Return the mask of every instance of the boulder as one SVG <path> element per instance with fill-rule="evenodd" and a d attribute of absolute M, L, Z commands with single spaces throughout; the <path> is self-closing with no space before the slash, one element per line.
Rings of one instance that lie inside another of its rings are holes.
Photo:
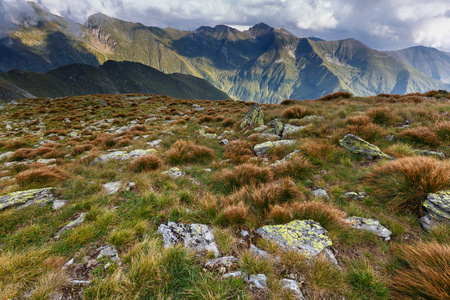
<path fill-rule="evenodd" d="M 393 233 L 380 224 L 377 220 L 358 217 L 353 216 L 346 219 L 347 222 L 349 222 L 351 227 L 358 229 L 366 230 L 371 232 L 383 238 L 387 241 L 390 240 L 390 235 Z"/>
<path fill-rule="evenodd" d="M 283 139 L 296 132 L 298 132 L 304 129 L 306 127 L 304 126 L 297 126 L 289 124 L 284 124 L 284 129 L 282 133 L 282 137 Z"/>
<path fill-rule="evenodd" d="M 352 134 L 346 134 L 343 139 L 339 140 L 340 145 L 344 148 L 356 154 L 361 155 L 369 159 L 380 158 L 384 158 L 391 159 L 391 157 L 382 152 L 377 146 L 371 144 L 364 140 L 359 137 Z"/>
<path fill-rule="evenodd" d="M 161 224 L 158 229 L 158 233 L 162 234 L 165 246 L 166 248 L 179 243 L 183 243 L 187 247 L 192 250 L 196 252 L 213 252 L 216 258 L 219 256 L 219 251 L 216 244 L 212 229 L 210 229 L 207 225 L 199 224 L 186 224 L 171 222 L 169 221 L 167 225 Z"/>
<path fill-rule="evenodd" d="M 287 224 L 281 225 L 268 225 L 257 229 L 257 232 L 263 239 L 272 241 L 278 244 L 283 249 L 296 251 L 301 253 L 308 259 L 310 259 L 322 252 L 333 262 L 337 264 L 333 254 L 330 249 L 332 242 L 330 238 L 328 237 L 327 232 L 320 224 L 312 220 L 295 220 Z"/>
<path fill-rule="evenodd" d="M 278 141 L 270 141 L 255 145 L 254 147 L 254 151 L 256 155 L 263 155 L 267 153 L 271 148 L 281 145 L 291 146 L 291 145 L 295 144 L 295 141 L 293 140 L 280 140 Z"/>
<path fill-rule="evenodd" d="M 268 123 L 268 125 L 270 128 L 261 133 L 266 134 L 270 134 L 280 136 L 283 134 L 284 125 L 283 124 L 280 120 L 281 119 L 276 118 Z"/>
<path fill-rule="evenodd" d="M 15 206 L 19 206 L 24 207 L 31 205 L 42 206 L 55 200 L 53 193 L 54 188 L 50 187 L 49 188 L 35 189 L 13 192 L 6 195 L 0 197 L 0 211 L 7 208 Z"/>
<path fill-rule="evenodd" d="M 298 284 L 295 280 L 287 279 L 284 279 L 280 280 L 281 287 L 284 289 L 290 290 L 294 297 L 298 300 L 306 300 L 301 291 Z"/>
<path fill-rule="evenodd" d="M 263 114 L 263 112 L 258 104 L 254 104 L 248 111 L 244 117 L 242 122 L 240 126 L 242 128 L 249 126 L 264 125 Z"/>
<path fill-rule="evenodd" d="M 443 222 L 443 221 L 450 222 L 450 189 L 445 191 L 441 191 L 434 193 L 428 193 L 427 198 L 423 204 L 423 210 L 424 216 L 418 220 L 426 230 L 429 230 L 436 225 Z"/>

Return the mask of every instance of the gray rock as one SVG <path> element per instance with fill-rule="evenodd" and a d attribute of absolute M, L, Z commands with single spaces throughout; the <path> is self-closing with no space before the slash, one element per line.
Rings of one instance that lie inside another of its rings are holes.
<path fill-rule="evenodd" d="M 91 166 L 93 166 L 100 163 L 101 164 L 105 164 L 110 161 L 113 160 L 121 160 L 123 161 L 128 160 L 132 158 L 137 158 L 139 157 L 157 152 L 155 149 L 139 149 L 129 152 L 129 153 L 125 151 L 115 151 L 101 156 L 96 158 L 92 161 Z"/>
<path fill-rule="evenodd" d="M 341 196 L 345 199 L 350 200 L 355 200 L 359 201 L 363 200 L 366 194 L 365 192 L 348 192 Z"/>
<path fill-rule="evenodd" d="M 223 145 L 227 145 L 229 142 L 229 140 L 227 139 L 222 139 L 219 143 Z"/>
<path fill-rule="evenodd" d="M 80 225 L 84 222 L 84 220 L 86 213 L 81 213 L 79 217 L 75 220 L 70 222 L 66 225 L 56 234 L 55 238 L 58 239 L 63 233 L 69 229 L 71 229 Z"/>
<path fill-rule="evenodd" d="M 254 151 L 256 155 L 263 155 L 267 153 L 271 148 L 281 145 L 291 146 L 291 145 L 295 144 L 295 141 L 291 140 L 281 140 L 277 141 L 269 141 L 264 143 L 258 144 L 254 146 Z"/>
<path fill-rule="evenodd" d="M 181 171 L 178 167 L 174 167 L 170 169 L 161 173 L 162 174 L 166 174 L 173 178 L 176 178 L 184 176 L 186 173 Z"/>
<path fill-rule="evenodd" d="M 280 120 L 281 119 L 276 118 L 268 123 L 268 125 L 270 128 L 261 133 L 266 134 L 268 134 L 280 136 L 283 134 L 284 125 L 283 124 Z"/>
<path fill-rule="evenodd" d="M 377 220 L 358 217 L 353 216 L 346 219 L 347 222 L 349 222 L 351 227 L 358 229 L 366 230 L 371 232 L 383 238 L 387 241 L 390 240 L 390 235 L 393 233 L 380 224 Z"/>
<path fill-rule="evenodd" d="M 158 140 L 154 140 L 146 143 L 151 147 L 155 147 L 159 146 L 159 144 L 163 141 L 159 139 Z"/>
<path fill-rule="evenodd" d="M 247 277 L 247 275 L 241 271 L 233 271 L 235 272 L 231 272 L 223 275 L 222 278 L 226 278 L 233 277 L 237 279 L 238 278 L 243 278 Z"/>
<path fill-rule="evenodd" d="M 111 195 L 116 193 L 120 190 L 121 184 L 123 182 L 119 181 L 114 181 L 116 182 L 111 182 L 103 184 L 103 186 L 107 193 Z"/>
<path fill-rule="evenodd" d="M 236 258 L 232 256 L 226 256 L 228 257 L 223 257 L 210 260 L 204 264 L 205 268 L 206 268 L 210 270 L 215 270 L 222 274 L 227 272 L 232 269 L 234 269 L 237 265 L 239 260 Z"/>
<path fill-rule="evenodd" d="M 313 190 L 311 193 L 314 197 L 319 198 L 324 198 L 329 199 L 329 195 L 327 193 L 324 189 L 315 189 L 317 190 Z"/>
<path fill-rule="evenodd" d="M 258 135 L 260 136 L 259 137 L 263 138 L 270 141 L 280 140 L 281 138 L 280 136 L 272 133 L 262 133 Z"/>
<path fill-rule="evenodd" d="M 297 126 L 289 124 L 284 124 L 284 129 L 282 134 L 282 138 L 284 139 L 290 135 L 297 132 L 301 131 L 306 127 L 304 126 Z"/>
<path fill-rule="evenodd" d="M 251 275 L 247 278 L 243 278 L 246 283 L 253 284 L 256 288 L 261 289 L 265 289 L 267 286 L 267 277 L 263 274 L 259 274 L 255 275 Z"/>
<path fill-rule="evenodd" d="M 262 133 L 260 132 L 262 132 L 266 130 L 267 128 L 268 130 L 268 126 L 264 125 L 262 125 L 260 126 L 255 128 L 254 131 Z"/>
<path fill-rule="evenodd" d="M 264 239 L 272 241 L 278 244 L 283 249 L 296 251 L 304 255 L 308 259 L 310 259 L 322 252 L 333 262 L 336 262 L 334 256 L 329 248 L 332 244 L 332 240 L 328 237 L 327 232 L 319 223 L 311 220 L 296 220 L 287 224 L 281 225 L 268 225 L 257 229 L 257 233 Z"/>
<path fill-rule="evenodd" d="M 297 282 L 293 280 L 289 279 L 283 279 L 279 281 L 283 289 L 287 289 L 290 290 L 293 295 L 294 295 L 295 299 L 302 300 L 306 300 L 301 291 Z"/>
<path fill-rule="evenodd" d="M 32 205 L 42 206 L 55 200 L 53 193 L 54 188 L 50 187 L 51 188 L 34 189 L 30 190 L 13 192 L 6 195 L 0 197 L 0 211 L 7 208 L 16 206 L 25 207 Z"/>
<path fill-rule="evenodd" d="M 120 257 L 119 257 L 117 249 L 112 245 L 106 245 L 108 246 L 103 246 L 99 248 L 96 249 L 99 251 L 100 251 L 96 259 L 98 260 L 99 259 L 102 257 L 108 257 L 111 261 L 116 262 L 120 265 L 121 263 Z"/>
<path fill-rule="evenodd" d="M 165 246 L 166 248 L 179 243 L 183 243 L 187 247 L 192 250 L 196 252 L 213 252 L 216 258 L 219 256 L 219 251 L 216 244 L 212 229 L 205 225 L 201 224 L 186 224 L 171 222 L 169 221 L 167 225 L 161 224 L 158 229 L 158 233 L 162 234 Z"/>
<path fill-rule="evenodd" d="M 10 151 L 0 154 L 0 161 L 5 160 L 11 157 L 14 152 Z"/>
<path fill-rule="evenodd" d="M 343 139 L 339 140 L 340 145 L 344 148 L 354 153 L 365 157 L 369 159 L 380 158 L 384 158 L 391 159 L 391 157 L 382 152 L 377 146 L 371 144 L 357 136 L 350 134 L 346 134 Z"/>
<path fill-rule="evenodd" d="M 441 191 L 434 193 L 428 193 L 427 198 L 423 204 L 423 210 L 424 216 L 419 220 L 423 227 L 427 230 L 429 230 L 433 227 L 443 222 L 450 222 L 450 189 L 445 191 Z"/>
<path fill-rule="evenodd" d="M 66 206 L 67 201 L 61 200 L 55 200 L 52 205 L 52 209 L 56 210 L 62 208 L 65 204 Z"/>
<path fill-rule="evenodd" d="M 428 150 L 415 150 L 414 153 L 423 156 L 430 156 L 438 158 L 445 158 L 445 154 L 443 152 L 439 152 Z"/>
<path fill-rule="evenodd" d="M 266 259 L 269 259 L 271 257 L 269 253 L 265 251 L 260 249 L 252 244 L 251 243 L 249 250 L 256 255 Z"/>
<path fill-rule="evenodd" d="M 242 122 L 240 126 L 242 128 L 249 126 L 264 125 L 263 114 L 262 110 L 258 104 L 254 104 L 248 111 L 244 117 Z"/>
<path fill-rule="evenodd" d="M 301 151 L 298 150 L 296 150 L 288 154 L 280 160 L 275 161 L 273 164 L 271 164 L 272 167 L 277 166 L 279 164 L 283 164 L 291 159 Z"/>

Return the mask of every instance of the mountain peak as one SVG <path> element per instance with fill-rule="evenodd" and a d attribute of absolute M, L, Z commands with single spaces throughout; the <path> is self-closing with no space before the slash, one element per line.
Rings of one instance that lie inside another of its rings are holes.
<path fill-rule="evenodd" d="M 274 29 L 274 28 L 262 22 L 259 23 L 248 29 L 253 37 L 258 37 L 271 33 L 273 33 Z"/>

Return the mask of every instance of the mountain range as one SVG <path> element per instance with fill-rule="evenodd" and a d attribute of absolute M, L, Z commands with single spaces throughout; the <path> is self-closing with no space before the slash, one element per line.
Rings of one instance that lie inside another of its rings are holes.
<path fill-rule="evenodd" d="M 383 52 L 372 49 L 357 40 L 324 41 L 319 39 L 299 38 L 284 29 L 276 29 L 262 23 L 257 24 L 246 31 L 240 31 L 229 26 L 201 27 L 194 31 L 185 31 L 169 28 L 150 27 L 113 18 L 100 13 L 90 16 L 84 25 L 51 14 L 32 2 L 38 20 L 37 25 L 23 25 L 12 31 L 0 43 L 0 73 L 14 69 L 27 71 L 46 72 L 62 66 L 71 65 L 76 68 L 81 68 L 79 64 L 97 66 L 109 60 L 138 62 L 166 73 L 182 73 L 205 79 L 213 85 L 235 99 L 265 103 L 278 103 L 287 98 L 305 99 L 317 98 L 329 93 L 345 90 L 359 96 L 365 96 L 382 93 L 404 94 L 414 92 L 422 92 L 433 89 L 448 89 L 450 85 L 450 55 L 433 48 L 416 47 L 392 52 Z M 33 93 L 16 80 L 14 84 L 20 89 Z M 11 74 L 2 77 L 11 86 Z M 99 70 L 85 66 L 83 70 Z M 88 77 L 78 79 L 86 81 Z"/>

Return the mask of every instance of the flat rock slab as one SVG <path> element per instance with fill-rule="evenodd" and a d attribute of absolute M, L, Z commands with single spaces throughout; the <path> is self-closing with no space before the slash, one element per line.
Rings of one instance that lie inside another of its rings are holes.
<path fill-rule="evenodd" d="M 256 288 L 261 289 L 265 289 L 267 286 L 267 277 L 263 274 L 259 274 L 255 275 L 251 275 L 247 278 L 243 278 L 246 283 L 253 284 Z"/>
<path fill-rule="evenodd" d="M 320 224 L 312 220 L 296 220 L 287 224 L 281 225 L 269 225 L 261 227 L 257 231 L 263 239 L 270 240 L 276 243 L 286 250 L 290 250 L 297 251 L 303 254 L 306 258 L 310 259 L 323 251 L 333 262 L 335 261 L 334 257 L 329 256 L 333 254 L 329 248 L 332 244 L 332 240 L 328 237 L 327 232 Z"/>
<path fill-rule="evenodd" d="M 219 256 L 219 251 L 216 244 L 212 229 L 210 229 L 207 225 L 199 224 L 185 224 L 172 222 L 168 222 L 167 226 L 166 224 L 161 224 L 158 229 L 158 233 L 162 234 L 165 246 L 166 248 L 179 243 L 182 243 L 188 248 L 196 252 L 213 252 L 216 258 Z"/>
<path fill-rule="evenodd" d="M 15 206 L 27 206 L 31 205 L 42 206 L 46 204 L 55 200 L 53 193 L 54 187 L 49 187 L 51 188 L 34 189 L 23 191 L 19 191 L 10 193 L 1 197 L 0 198 L 0 211 L 7 208 Z"/>
<path fill-rule="evenodd" d="M 81 213 L 78 218 L 73 221 L 70 222 L 66 225 L 56 234 L 55 238 L 57 239 L 66 231 L 80 225 L 84 222 L 84 220 L 86 213 Z"/>
<path fill-rule="evenodd" d="M 384 158 L 391 159 L 391 157 L 382 152 L 377 146 L 371 144 L 357 136 L 350 134 L 346 134 L 343 139 L 339 140 L 340 145 L 344 148 L 354 153 L 365 157 L 369 159 L 380 158 Z"/>
<path fill-rule="evenodd" d="M 380 224 L 377 220 L 358 217 L 353 216 L 346 219 L 347 222 L 349 222 L 351 227 L 358 229 L 360 229 L 372 232 L 378 236 L 383 237 L 386 241 L 390 239 L 390 235 L 393 233 L 390 231 L 385 227 Z"/>
<path fill-rule="evenodd" d="M 423 204 L 424 210 L 424 216 L 419 220 L 425 229 L 429 230 L 437 224 L 443 221 L 450 222 L 450 190 L 441 191 L 434 193 L 428 193 L 427 198 Z"/>
<path fill-rule="evenodd" d="M 120 190 L 122 181 L 114 181 L 116 182 L 111 182 L 103 184 L 103 188 L 105 189 L 107 193 L 111 195 L 116 193 Z"/>
<path fill-rule="evenodd" d="M 254 104 L 254 105 L 250 107 L 250 108 L 244 117 L 242 122 L 240 125 L 241 128 L 248 126 L 264 125 L 263 112 L 258 104 Z"/>
<path fill-rule="evenodd" d="M 151 154 L 157 152 L 155 149 L 138 149 L 130 152 L 124 151 L 115 151 L 101 156 L 96 158 L 91 162 L 91 166 L 93 166 L 100 163 L 101 164 L 105 164 L 110 161 L 113 160 L 121 160 L 123 161 L 128 160 L 132 158 L 137 158 L 144 155 Z"/>
<path fill-rule="evenodd" d="M 254 147 L 254 151 L 256 155 L 263 155 L 267 153 L 270 149 L 275 147 L 278 146 L 290 146 L 296 143 L 296 141 L 292 140 L 279 140 L 277 141 L 270 141 L 255 145 Z"/>

